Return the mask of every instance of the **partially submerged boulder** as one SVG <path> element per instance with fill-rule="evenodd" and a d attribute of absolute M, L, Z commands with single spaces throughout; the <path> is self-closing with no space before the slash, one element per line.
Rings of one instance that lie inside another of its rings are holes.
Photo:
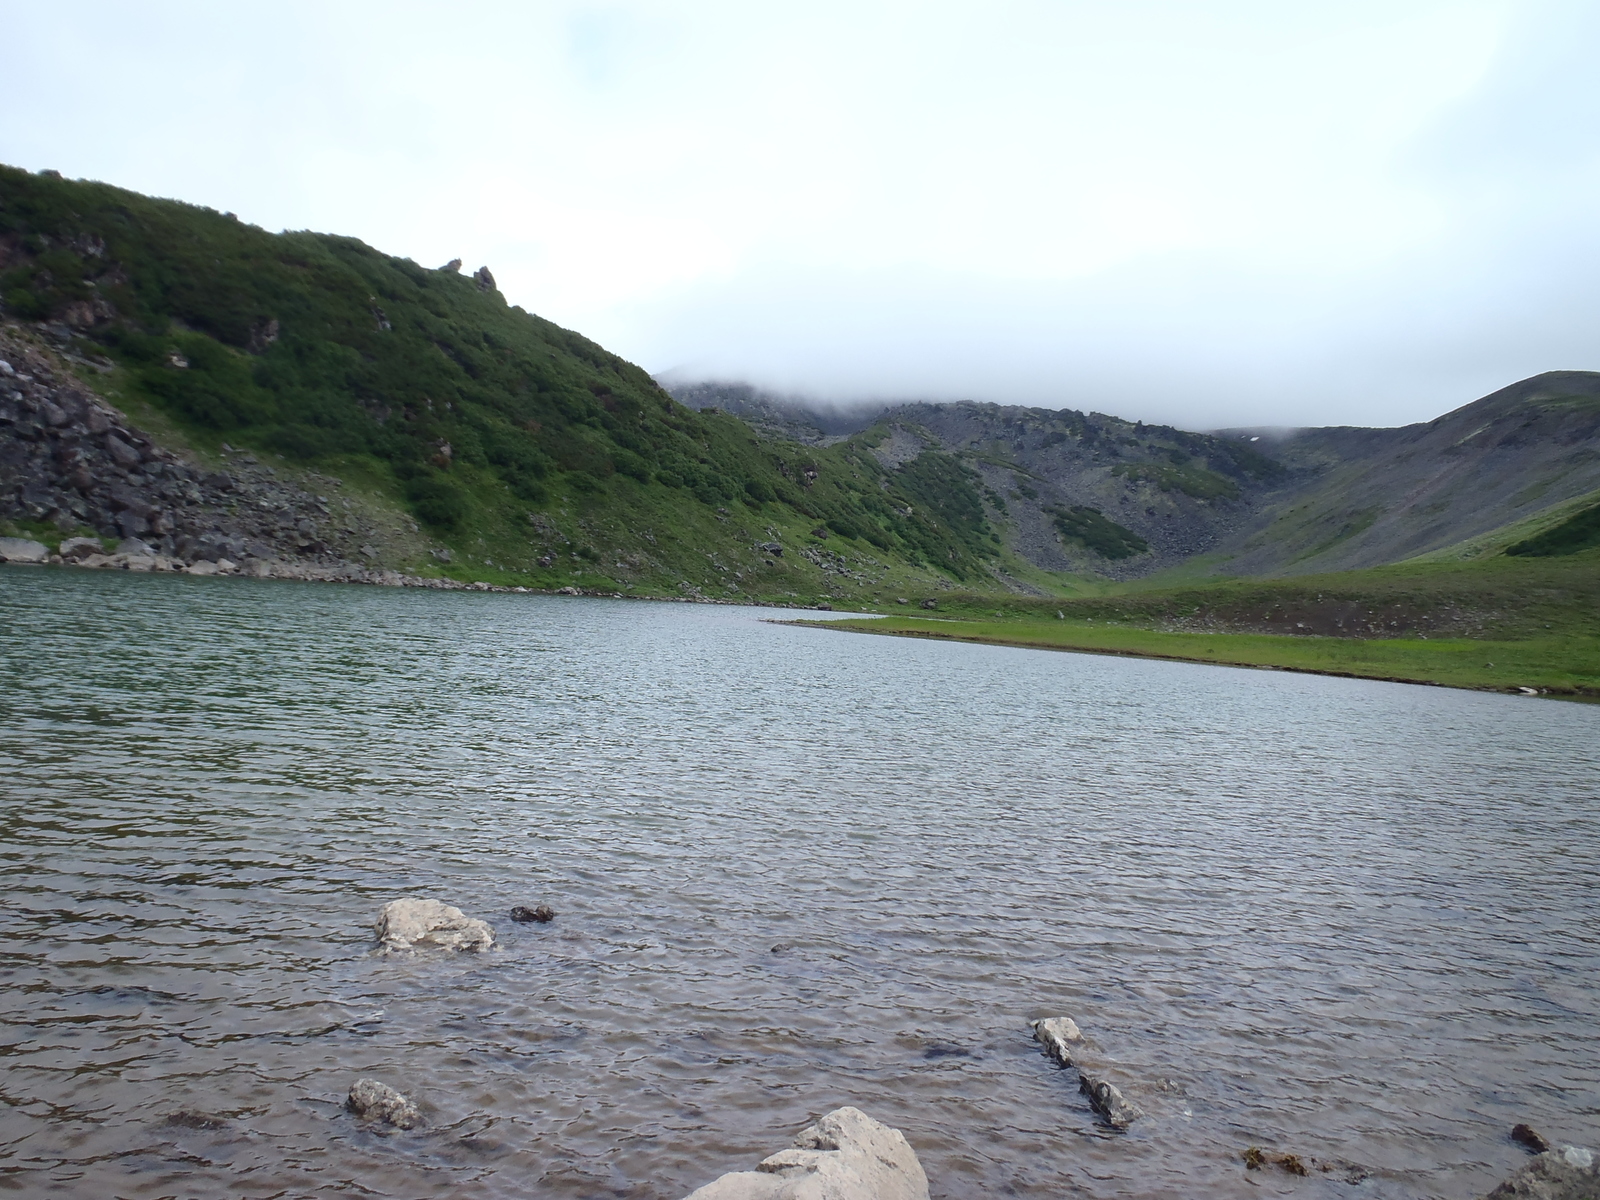
<path fill-rule="evenodd" d="M 1047 1053 L 1064 1067 L 1074 1066 L 1072 1047 L 1083 1043 L 1085 1039 L 1081 1031 L 1072 1018 L 1064 1016 L 1032 1021 L 1035 1039 L 1041 1043 Z"/>
<path fill-rule="evenodd" d="M 1541 1153 L 1528 1160 L 1524 1166 L 1489 1193 L 1484 1200 L 1600 1200 L 1600 1160 L 1592 1150 L 1570 1146 Z"/>
<path fill-rule="evenodd" d="M 352 1085 L 347 1100 L 347 1108 L 360 1116 L 409 1130 L 421 1123 L 421 1115 L 414 1103 L 404 1094 L 376 1080 L 364 1077 Z"/>
<path fill-rule="evenodd" d="M 886 1126 L 854 1107 L 844 1107 L 828 1113 L 797 1136 L 792 1147 L 765 1158 L 754 1171 L 732 1172 L 694 1191 L 686 1200 L 928 1200 L 928 1181 L 909 1143 L 899 1131 Z"/>
<path fill-rule="evenodd" d="M 1061 1016 L 1031 1021 L 1035 1038 L 1049 1055 L 1063 1067 L 1076 1069 L 1079 1075 L 1081 1092 L 1087 1096 L 1094 1111 L 1115 1129 L 1124 1130 L 1142 1113 L 1138 1107 L 1126 1099 L 1117 1087 L 1099 1071 L 1088 1068 L 1083 1060 L 1084 1036 L 1072 1017 Z"/>
<path fill-rule="evenodd" d="M 1117 1087 L 1104 1077 L 1080 1068 L 1080 1091 L 1088 1097 L 1092 1108 L 1113 1128 L 1124 1130 L 1142 1113 L 1136 1106 L 1126 1099 Z"/>
<path fill-rule="evenodd" d="M 494 933 L 487 923 L 467 916 L 459 909 L 437 900 L 409 897 L 387 903 L 374 925 L 383 952 L 397 952 L 428 948 L 441 948 L 463 951 L 484 951 L 494 944 Z"/>

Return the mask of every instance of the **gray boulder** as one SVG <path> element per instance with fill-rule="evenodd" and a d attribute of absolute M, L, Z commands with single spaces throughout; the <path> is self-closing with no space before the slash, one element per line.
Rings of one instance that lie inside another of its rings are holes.
<path fill-rule="evenodd" d="M 376 1080 L 362 1078 L 351 1087 L 347 1100 L 347 1108 L 358 1115 L 369 1119 L 381 1121 L 402 1129 L 412 1129 L 421 1123 L 421 1115 L 414 1103 L 402 1093 Z"/>
<path fill-rule="evenodd" d="M 64 559 L 77 559 L 90 554 L 98 554 L 102 552 L 102 547 L 99 539 L 88 537 L 73 537 L 64 540 L 60 543 L 59 552 Z"/>
<path fill-rule="evenodd" d="M 489 949 L 494 943 L 494 932 L 485 922 L 467 916 L 459 909 L 436 900 L 408 897 L 386 904 L 375 924 L 375 930 L 384 953 L 410 951 L 418 949 L 441 948 L 462 951 L 481 951 Z"/>
<path fill-rule="evenodd" d="M 729 1173 L 693 1192 L 686 1200 L 928 1200 L 928 1181 L 909 1143 L 899 1131 L 882 1124 L 855 1107 L 844 1107 L 828 1113 L 797 1136 L 792 1146 L 764 1159 L 754 1171 Z"/>
<path fill-rule="evenodd" d="M 136 537 L 127 537 L 120 541 L 115 550 L 115 554 L 133 557 L 154 557 L 157 553 L 149 544 Z"/>
<path fill-rule="evenodd" d="M 49 554 L 48 547 L 41 543 L 30 539 L 5 537 L 0 539 L 0 561 L 23 563 L 42 563 L 48 560 Z"/>
<path fill-rule="evenodd" d="M 1600 1200 L 1600 1162 L 1594 1152 L 1583 1148 L 1569 1146 L 1536 1155 L 1523 1167 L 1487 1194 L 1486 1200 Z"/>

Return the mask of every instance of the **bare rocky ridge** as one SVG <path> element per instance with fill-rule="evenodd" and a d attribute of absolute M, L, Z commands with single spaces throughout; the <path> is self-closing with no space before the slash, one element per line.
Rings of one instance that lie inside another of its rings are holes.
<path fill-rule="evenodd" d="M 1255 575 L 1347 570 L 1384 564 L 1435 551 L 1478 537 L 1600 488 L 1600 372 L 1560 371 L 1533 376 L 1428 422 L 1394 429 L 1330 428 L 1260 434 L 1262 444 L 1291 470 L 1293 484 L 1262 504 L 1264 520 L 1257 527 L 1226 543 L 1229 574 Z"/>

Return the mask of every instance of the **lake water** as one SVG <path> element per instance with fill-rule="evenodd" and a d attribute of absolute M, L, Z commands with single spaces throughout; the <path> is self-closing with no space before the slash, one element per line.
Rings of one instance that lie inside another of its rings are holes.
<path fill-rule="evenodd" d="M 772 610 L 116 574 L 0 567 L 0 759 L 6 903 L 0 913 L 0 1189 L 28 1197 L 676 1197 L 778 1149 L 820 1113 L 849 1102 L 906 1132 L 940 1197 L 1474 1197 L 1525 1157 L 1505 1134 L 1526 1120 L 1557 1142 L 1600 1142 L 1600 707 L 1300 675 L 841 634 L 769 624 Z M 440 897 L 494 923 L 502 944 L 485 956 L 373 957 L 370 924 L 384 902 L 408 894 Z M 1071 1077 L 1040 1055 L 1027 1020 L 1069 1012 L 1147 1115 L 1120 1137 L 1098 1125 Z M 371 1075 L 420 1098 L 428 1126 L 385 1136 L 341 1110 L 346 1090 Z M 1320 1160 L 1309 1178 L 1242 1167 L 1250 1145 Z M 509 908 L 544 901 L 560 912 L 550 926 L 512 924 Z"/>

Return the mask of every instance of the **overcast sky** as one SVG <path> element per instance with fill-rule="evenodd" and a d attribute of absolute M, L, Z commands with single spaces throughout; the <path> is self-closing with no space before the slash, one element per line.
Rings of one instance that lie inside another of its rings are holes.
<path fill-rule="evenodd" d="M 125 3 L 0 3 L 5 79 L 0 160 L 206 204 L 267 227 L 338 231 L 423 263 L 489 264 L 507 297 L 660 373 L 734 379 L 831 398 L 967 398 L 1098 410 L 1201 429 L 1230 424 L 1395 424 L 1427 418 L 1536 371 L 1600 365 L 1600 3 L 1490 0 L 1141 0 L 788 4 L 679 0 L 656 3 Z"/>

